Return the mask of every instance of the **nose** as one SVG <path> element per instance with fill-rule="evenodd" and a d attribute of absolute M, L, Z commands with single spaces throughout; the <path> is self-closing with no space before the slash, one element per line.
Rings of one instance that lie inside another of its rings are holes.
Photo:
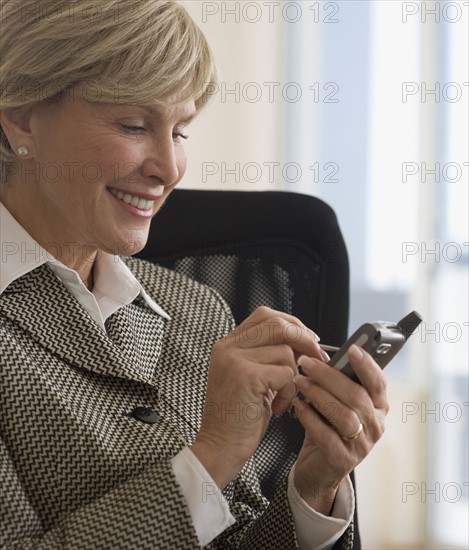
<path fill-rule="evenodd" d="M 160 138 L 154 141 L 151 147 L 148 151 L 144 162 L 142 166 L 142 175 L 146 178 L 152 181 L 158 180 L 158 184 L 166 186 L 171 186 L 177 183 L 183 175 L 185 166 L 185 155 L 181 147 L 175 143 L 171 134 L 170 138 Z"/>

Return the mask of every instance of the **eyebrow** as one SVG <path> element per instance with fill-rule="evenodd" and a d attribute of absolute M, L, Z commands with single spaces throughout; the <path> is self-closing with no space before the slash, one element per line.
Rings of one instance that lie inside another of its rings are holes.
<path fill-rule="evenodd" d="M 161 114 L 156 107 L 150 106 L 140 105 L 135 106 L 146 111 L 154 115 L 161 115 Z M 196 110 L 194 113 L 180 120 L 179 121 L 180 124 L 188 124 L 195 118 L 198 113 Z"/>

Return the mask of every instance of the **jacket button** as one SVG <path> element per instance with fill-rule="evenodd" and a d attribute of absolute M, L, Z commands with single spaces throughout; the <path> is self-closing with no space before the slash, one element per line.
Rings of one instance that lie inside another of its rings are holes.
<path fill-rule="evenodd" d="M 137 407 L 131 412 L 131 416 L 138 420 L 149 424 L 153 424 L 158 421 L 158 417 L 155 411 L 149 408 L 143 407 Z"/>

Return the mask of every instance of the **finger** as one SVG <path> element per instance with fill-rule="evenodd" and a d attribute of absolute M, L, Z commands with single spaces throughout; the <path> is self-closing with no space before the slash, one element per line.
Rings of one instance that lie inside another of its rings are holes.
<path fill-rule="evenodd" d="M 297 364 L 293 350 L 288 344 L 280 344 L 278 345 L 269 345 L 242 352 L 245 353 L 249 353 L 251 358 L 255 358 L 255 361 L 262 364 L 283 365 L 287 365 L 291 367 L 296 374 L 298 370 Z"/>
<path fill-rule="evenodd" d="M 250 371 L 253 377 L 250 383 L 245 379 L 244 384 L 251 388 L 251 392 L 256 396 L 262 395 L 264 401 L 270 404 L 274 414 L 280 414 L 290 407 L 291 402 L 297 393 L 296 386 L 293 380 L 295 373 L 292 367 L 284 365 L 267 365 L 250 362 Z M 245 376 L 250 376 L 247 372 Z"/>
<path fill-rule="evenodd" d="M 262 365 L 260 364 L 256 367 L 261 370 L 265 386 L 264 395 L 269 395 L 269 389 L 275 396 L 272 402 L 272 407 L 276 415 L 280 407 L 282 411 L 289 405 L 296 394 L 296 386 L 293 381 L 295 374 L 292 368 L 288 366 L 278 365 Z"/>
<path fill-rule="evenodd" d="M 325 363 L 314 358 L 302 356 L 299 360 L 299 364 L 301 368 L 301 372 L 305 375 L 312 381 L 326 390 L 341 402 L 345 404 L 350 408 L 358 412 L 374 406 L 370 396 L 365 388 L 353 381 L 336 369 L 332 368 Z"/>
<path fill-rule="evenodd" d="M 276 392 L 274 398 L 272 402 L 272 411 L 274 415 L 279 415 L 286 411 L 290 409 L 292 401 L 297 397 L 298 392 L 297 387 L 293 379 L 283 388 L 282 392 Z"/>
<path fill-rule="evenodd" d="M 334 470 L 339 471 L 344 475 L 352 470 L 363 460 L 373 447 L 373 445 L 367 438 L 364 430 L 359 437 L 351 441 L 344 440 L 335 430 L 322 420 L 316 411 L 303 402 L 299 401 L 295 406 L 296 415 L 299 421 L 305 429 L 305 433 L 311 442 L 323 456 L 327 459 L 328 467 Z"/>
<path fill-rule="evenodd" d="M 349 363 L 359 379 L 361 384 L 368 392 L 375 407 L 384 410 L 387 414 L 389 407 L 386 395 L 386 388 L 387 386 L 386 379 L 381 369 L 368 353 L 355 345 L 352 345 L 348 352 Z"/>
<path fill-rule="evenodd" d="M 252 348 L 264 346 L 285 344 L 290 346 L 297 356 L 303 354 L 316 357 L 321 357 L 321 351 L 316 341 L 316 336 L 313 332 L 298 321 L 294 323 L 287 320 L 282 316 L 274 316 L 263 322 L 258 324 L 244 325 L 243 331 L 239 331 L 228 336 L 227 343 L 233 343 L 243 348 Z"/>
<path fill-rule="evenodd" d="M 349 434 L 356 432 L 361 420 L 355 411 L 340 401 L 332 394 L 320 386 L 311 381 L 308 377 L 299 375 L 295 377 L 294 381 L 304 400 L 318 412 L 340 435 Z"/>
<path fill-rule="evenodd" d="M 303 401 L 295 399 L 294 404 L 295 416 L 302 425 L 314 444 L 320 448 L 330 459 L 330 462 L 342 460 L 340 457 L 353 458 L 355 461 L 350 464 L 350 470 L 356 465 L 356 457 L 364 457 L 373 445 L 368 441 L 363 432 L 357 439 L 352 441 L 352 445 L 345 441 L 341 436 L 329 423 L 325 422 L 321 415 L 313 408 Z"/>
<path fill-rule="evenodd" d="M 367 426 L 368 434 L 376 441 L 380 438 L 384 430 L 384 417 L 387 412 L 386 409 L 377 408 L 367 390 L 367 388 L 351 380 L 342 373 L 315 359 L 303 358 L 300 359 L 301 368 L 304 374 L 313 382 L 317 384 L 326 390 L 340 402 L 355 412 L 362 423 Z"/>
<path fill-rule="evenodd" d="M 297 319 L 278 312 L 278 313 L 258 322 L 254 320 L 250 321 L 246 321 L 231 333 L 228 336 L 228 338 L 236 338 L 241 342 L 247 341 L 255 344 L 261 341 L 262 338 L 272 339 L 273 336 L 281 336 L 285 339 L 294 340 L 298 339 L 299 334 L 306 334 L 313 342 L 317 342 L 318 339 L 316 334 L 305 326 Z"/>
<path fill-rule="evenodd" d="M 310 332 L 314 337 L 315 341 L 319 342 L 320 338 L 311 330 L 306 327 L 299 319 L 294 316 L 287 313 L 281 311 L 275 310 L 266 306 L 260 306 L 240 324 L 237 328 L 243 331 L 246 325 L 259 324 L 268 320 L 274 317 L 280 316 L 288 322 L 294 324 L 298 324 L 306 330 Z"/>
<path fill-rule="evenodd" d="M 226 338 L 236 338 L 240 339 L 240 336 L 248 329 L 278 317 L 282 318 L 285 322 L 298 327 L 303 331 L 309 334 L 314 342 L 319 342 L 320 338 L 316 333 L 307 327 L 297 318 L 289 314 L 269 308 L 265 306 L 262 306 L 258 308 L 227 336 Z"/>

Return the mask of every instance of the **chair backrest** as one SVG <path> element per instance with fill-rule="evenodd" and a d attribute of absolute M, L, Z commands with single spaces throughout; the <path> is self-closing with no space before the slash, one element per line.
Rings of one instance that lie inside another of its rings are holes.
<path fill-rule="evenodd" d="M 224 298 L 231 308 L 237 323 L 241 323 L 257 306 L 264 305 L 293 314 L 319 335 L 324 343 L 339 345 L 346 340 L 347 334 L 349 303 L 349 270 L 346 249 L 335 215 L 331 208 L 317 198 L 288 192 L 262 192 L 175 190 L 153 221 L 148 242 L 140 257 L 176 270 L 215 288 Z M 272 419 L 267 433 L 255 454 L 263 493 L 270 500 L 278 484 L 292 465 L 301 446 L 304 434 L 300 424 L 285 414 Z"/>

